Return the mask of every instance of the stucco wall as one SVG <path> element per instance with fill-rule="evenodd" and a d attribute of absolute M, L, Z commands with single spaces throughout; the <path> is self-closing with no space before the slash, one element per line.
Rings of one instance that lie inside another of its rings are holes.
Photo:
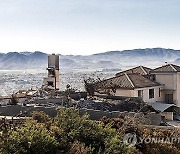
<path fill-rule="evenodd" d="M 177 73 L 176 79 L 177 81 L 177 86 L 176 84 L 177 88 L 175 92 L 175 99 L 176 99 L 175 103 L 179 108 L 180 106 L 180 73 Z"/>
<path fill-rule="evenodd" d="M 156 74 L 156 82 L 158 82 L 162 84 L 165 84 L 164 88 L 167 89 L 174 89 L 175 91 L 176 87 L 176 74 L 166 74 L 162 73 L 164 74 Z"/>
<path fill-rule="evenodd" d="M 165 73 L 161 74 L 156 74 L 156 81 L 160 83 L 165 85 L 164 88 L 165 89 L 169 89 L 174 90 L 173 93 L 173 100 L 175 104 L 179 107 L 180 107 L 180 73 L 164 74 Z M 166 91 L 162 93 L 163 98 L 162 98 L 165 102 L 165 94 L 167 94 L 170 92 Z"/>
<path fill-rule="evenodd" d="M 116 96 L 121 96 L 134 97 L 134 90 L 127 90 L 121 89 L 117 89 L 115 95 Z"/>
<path fill-rule="evenodd" d="M 116 92 L 115 96 L 121 96 L 134 97 L 138 97 L 138 90 L 143 90 L 143 101 L 144 101 L 151 104 L 152 103 L 154 103 L 158 101 L 162 102 L 163 100 L 163 96 L 162 91 L 159 98 L 159 88 L 163 88 L 160 86 L 158 86 L 156 87 L 141 88 L 133 90 L 129 90 L 117 89 Z M 149 89 L 154 89 L 154 98 L 149 98 Z"/>
<path fill-rule="evenodd" d="M 160 94 L 160 98 L 159 95 L 159 88 L 163 88 L 159 86 L 156 87 L 152 87 L 144 88 L 135 89 L 134 93 L 134 97 L 138 97 L 138 90 L 143 90 L 143 101 L 149 103 L 150 104 L 154 103 L 158 101 L 159 102 L 163 101 L 163 96 L 161 92 Z M 149 98 L 149 89 L 154 89 L 154 98 Z"/>

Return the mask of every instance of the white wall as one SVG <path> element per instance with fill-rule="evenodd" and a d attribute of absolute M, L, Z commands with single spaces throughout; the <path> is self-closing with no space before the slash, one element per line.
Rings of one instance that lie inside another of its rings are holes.
<path fill-rule="evenodd" d="M 177 88 L 175 92 L 176 100 L 175 104 L 179 107 L 180 107 L 180 74 L 178 71 L 176 78 L 177 82 L 177 86 L 176 84 Z"/>
<path fill-rule="evenodd" d="M 162 102 L 163 100 L 163 95 L 161 91 L 160 96 L 159 98 L 159 88 L 163 89 L 162 88 L 162 86 L 158 86 L 156 87 L 152 87 L 140 88 L 132 90 L 118 89 L 116 91 L 115 96 L 121 96 L 134 97 L 138 97 L 138 90 L 142 90 L 143 92 L 143 99 L 142 97 L 143 101 L 144 101 L 150 104 L 154 103 L 158 101 L 158 102 Z M 154 89 L 154 98 L 149 98 L 149 89 Z"/>
<path fill-rule="evenodd" d="M 159 98 L 159 88 L 163 89 L 162 88 L 162 86 L 158 86 L 156 87 L 151 87 L 143 88 L 135 89 L 134 92 L 134 97 L 138 97 L 138 90 L 143 90 L 143 101 L 149 103 L 150 104 L 154 103 L 158 101 L 158 102 L 162 102 L 163 100 L 163 96 L 161 91 L 160 96 Z M 154 89 L 154 98 L 149 98 L 149 89 Z"/>
<path fill-rule="evenodd" d="M 156 82 L 163 84 L 165 84 L 165 87 L 163 88 L 168 89 L 174 89 L 175 91 L 176 87 L 176 74 L 173 73 L 169 74 L 162 73 L 160 74 L 156 74 Z"/>
<path fill-rule="evenodd" d="M 179 72 L 177 73 L 170 73 L 172 74 L 168 73 L 170 74 L 164 73 L 156 74 L 156 81 L 160 83 L 165 85 L 164 88 L 165 89 L 167 89 L 174 90 L 173 95 L 173 100 L 175 104 L 179 107 L 180 107 L 180 74 Z M 164 94 L 168 93 L 168 90 L 166 93 L 165 91 L 163 95 L 166 95 Z M 165 102 L 165 97 L 163 98 L 164 100 Z"/>
<path fill-rule="evenodd" d="M 127 90 L 123 89 L 117 89 L 115 95 L 116 96 L 121 96 L 134 97 L 134 90 L 130 90 L 126 89 Z"/>

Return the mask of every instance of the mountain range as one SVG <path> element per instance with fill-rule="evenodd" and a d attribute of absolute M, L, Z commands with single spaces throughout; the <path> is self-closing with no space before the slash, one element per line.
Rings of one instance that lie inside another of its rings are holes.
<path fill-rule="evenodd" d="M 119 51 L 110 51 L 86 56 L 78 55 L 63 55 L 59 54 L 60 56 L 60 69 L 69 69 L 67 68 L 76 69 L 93 69 L 97 70 L 108 69 L 122 69 L 139 65 L 143 65 L 149 67 L 155 67 L 163 65 L 165 62 L 179 65 L 180 63 L 180 50 L 167 49 L 161 48 L 148 48 L 144 49 L 139 49 Z M 0 53 L 0 68 L 1 70 L 26 69 L 45 69 L 47 66 L 47 54 L 39 51 L 31 52 L 26 51 L 28 52 L 18 52 Z"/>

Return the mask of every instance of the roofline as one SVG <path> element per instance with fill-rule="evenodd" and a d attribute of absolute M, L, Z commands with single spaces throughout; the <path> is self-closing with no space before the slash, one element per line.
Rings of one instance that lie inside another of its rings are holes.
<path fill-rule="evenodd" d="M 128 90 L 134 90 L 136 88 L 132 88 L 120 87 L 108 87 L 105 89 L 110 89 L 115 88 L 117 91 L 117 89 Z"/>
<path fill-rule="evenodd" d="M 101 83 L 105 81 L 112 80 L 110 79 L 118 78 L 127 74 L 124 73 L 118 76 L 114 76 L 110 78 L 99 81 L 93 84 L 94 85 L 100 84 Z M 110 87 L 106 87 L 106 89 L 109 89 L 116 88 L 116 89 L 121 87 L 116 86 L 118 87 L 112 87 L 108 86 Z M 134 88 L 128 88 L 124 87 L 120 89 L 126 89 L 133 90 Z M 131 82 L 129 78 L 128 80 Z M 128 78 L 127 75 L 126 77 Z M 132 86 L 134 87 L 134 85 Z M 135 74 L 136 74 L 136 73 L 135 72 Z"/>
<path fill-rule="evenodd" d="M 115 87 L 116 89 L 129 90 L 134 90 L 143 89 L 157 87 L 163 87 L 163 85 L 156 85 L 154 86 L 150 86 L 142 87 L 138 87 L 134 88 L 136 87 L 132 88 L 129 88 L 123 87 L 124 88 L 120 87 Z M 112 87 L 108 87 L 105 89 L 112 89 Z"/>
<path fill-rule="evenodd" d="M 128 75 L 129 74 L 138 74 L 139 76 L 139 73 L 124 73 L 118 76 L 114 76 L 110 78 L 104 79 L 95 83 L 96 85 L 96 83 L 100 83 L 106 81 L 116 78 L 117 78 L 126 74 Z M 143 76 L 143 75 L 142 74 L 142 76 Z"/>
<path fill-rule="evenodd" d="M 153 87 L 151 88 L 156 87 L 163 87 L 163 85 L 157 85 L 153 86 L 149 86 L 143 87 L 137 87 L 133 89 L 135 90 L 148 88 L 150 88 Z"/>
<path fill-rule="evenodd" d="M 139 67 L 144 71 L 142 72 L 145 72 L 145 74 L 148 74 L 148 72 L 146 72 L 147 71 L 143 68 L 150 69 L 151 72 L 153 69 L 140 65 L 135 67 L 122 71 L 123 72 L 119 72 L 114 75 L 116 75 L 121 74 L 126 72 L 129 71 L 130 71 Z M 132 71 L 132 73 L 133 73 L 133 72 Z"/>
<path fill-rule="evenodd" d="M 140 66 L 140 68 L 145 72 L 143 73 L 148 74 L 145 70 L 143 66 Z"/>
<path fill-rule="evenodd" d="M 113 79 L 124 75 L 124 73 L 119 76 L 114 76 L 110 78 L 104 79 L 95 83 L 95 84 L 99 83 Z"/>
<path fill-rule="evenodd" d="M 177 65 L 172 64 L 168 64 L 166 65 L 164 65 L 156 68 L 151 71 L 150 73 L 162 73 L 160 72 L 164 73 L 162 72 L 167 73 L 165 72 L 170 73 L 175 73 L 180 72 L 180 71 L 177 70 L 174 66 L 180 67 Z M 170 72 L 166 71 L 156 71 L 156 70 L 161 68 L 165 66 L 168 66 L 169 65 L 174 71 L 168 71 Z"/>
<path fill-rule="evenodd" d="M 116 76 L 106 79 L 103 80 L 95 83 L 94 85 L 101 83 L 105 81 L 112 80 L 110 79 L 118 78 L 125 75 L 128 80 L 132 86 L 132 88 L 120 87 L 116 86 L 118 87 L 112 87 L 110 86 L 105 89 L 110 89 L 114 88 L 118 89 L 117 88 L 121 89 L 125 89 L 132 90 L 142 88 L 146 88 L 153 87 L 162 86 L 164 85 L 157 83 L 159 82 L 153 82 L 159 84 L 159 85 L 150 86 L 142 87 L 135 87 L 134 83 L 133 82 L 129 76 L 129 74 L 134 74 L 141 75 L 139 73 L 124 73 L 119 76 Z M 143 75 L 140 76 L 144 77 L 143 76 Z"/>
<path fill-rule="evenodd" d="M 135 86 L 130 78 L 127 74 L 126 72 L 125 75 L 129 81 L 133 88 L 134 87 L 135 89 Z"/>
<path fill-rule="evenodd" d="M 177 71 L 176 72 L 172 72 L 172 71 L 166 72 L 166 71 L 157 71 L 157 72 L 150 72 L 151 74 L 175 74 L 178 73 Z M 180 72 L 179 73 L 180 73 Z"/>
<path fill-rule="evenodd" d="M 170 66 L 177 72 L 178 72 L 171 63 Z"/>

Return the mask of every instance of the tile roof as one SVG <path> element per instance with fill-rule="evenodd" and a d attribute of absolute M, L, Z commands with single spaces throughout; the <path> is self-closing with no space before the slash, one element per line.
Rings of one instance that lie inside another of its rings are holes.
<path fill-rule="evenodd" d="M 141 75 L 136 73 L 133 73 L 129 74 L 126 73 L 122 74 L 122 75 L 107 79 L 102 81 L 95 84 L 95 88 L 99 89 L 104 88 L 116 88 L 129 89 L 142 88 L 149 87 L 160 86 L 160 84 L 156 82 L 151 81 L 151 80 L 146 78 Z"/>
<path fill-rule="evenodd" d="M 142 75 L 148 75 L 150 71 L 153 71 L 151 70 L 153 69 L 142 66 L 137 66 L 139 67 L 135 67 L 131 69 L 126 70 L 122 72 L 117 73 L 116 76 L 119 76 L 125 73 L 138 73 Z"/>
<path fill-rule="evenodd" d="M 161 72 L 163 73 L 166 72 L 180 72 L 180 66 L 179 66 L 172 64 L 168 64 L 157 68 L 153 70 L 152 69 L 152 73 L 154 73 L 159 72 L 157 73 Z"/>

